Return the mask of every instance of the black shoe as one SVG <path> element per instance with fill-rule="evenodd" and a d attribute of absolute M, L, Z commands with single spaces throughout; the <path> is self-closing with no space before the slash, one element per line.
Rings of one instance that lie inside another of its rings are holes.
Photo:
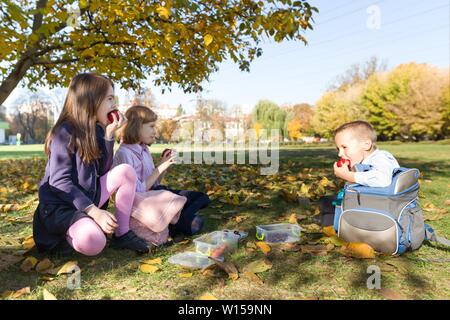
<path fill-rule="evenodd" d="M 111 242 L 111 246 L 115 248 L 126 249 L 134 250 L 135 251 L 140 254 L 144 254 L 149 252 L 149 250 L 148 246 L 145 241 L 138 237 L 132 230 L 129 231 L 123 235 L 118 237 L 114 235 L 112 237 Z"/>

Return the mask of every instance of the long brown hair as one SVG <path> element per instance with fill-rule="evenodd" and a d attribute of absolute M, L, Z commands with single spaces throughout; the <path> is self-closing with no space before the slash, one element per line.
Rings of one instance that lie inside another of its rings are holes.
<path fill-rule="evenodd" d="M 72 136 L 68 148 L 71 153 L 79 152 L 82 161 L 88 164 L 95 160 L 100 158 L 101 156 L 96 137 L 96 113 L 103 100 L 105 99 L 110 86 L 114 87 L 113 82 L 105 76 L 92 73 L 79 73 L 71 81 L 61 114 L 53 127 L 46 137 L 45 146 L 45 151 L 48 156 L 50 153 L 50 143 L 55 133 L 64 122 L 69 123 L 72 128 Z"/>
<path fill-rule="evenodd" d="M 141 105 L 135 105 L 126 110 L 125 117 L 127 118 L 127 122 L 123 129 L 122 129 L 120 133 L 120 137 L 123 143 L 128 144 L 135 144 L 140 142 L 139 135 L 142 125 L 149 122 L 153 122 L 157 120 L 157 115 L 149 107 Z"/>

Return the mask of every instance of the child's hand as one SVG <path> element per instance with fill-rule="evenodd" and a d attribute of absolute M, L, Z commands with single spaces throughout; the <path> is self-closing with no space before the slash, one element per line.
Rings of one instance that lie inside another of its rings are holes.
<path fill-rule="evenodd" d="M 111 141 L 114 137 L 114 133 L 124 125 L 128 122 L 127 121 L 126 117 L 121 113 L 119 112 L 111 114 L 114 119 L 114 121 L 108 125 L 107 125 L 105 131 L 106 129 L 105 138 Z M 116 114 L 120 117 L 117 118 Z"/>
<path fill-rule="evenodd" d="M 88 215 L 91 216 L 104 232 L 111 235 L 118 226 L 117 221 L 114 215 L 109 212 L 105 210 L 100 209 L 96 206 L 92 206 L 87 212 Z"/>
<path fill-rule="evenodd" d="M 355 182 L 354 177 L 354 172 L 350 171 L 348 167 L 349 166 L 344 165 L 340 167 L 339 168 L 336 161 L 334 164 L 334 172 L 337 177 L 352 183 Z"/>
<path fill-rule="evenodd" d="M 160 165 L 158 167 L 160 173 L 162 173 L 166 171 L 176 160 L 176 155 L 172 155 L 172 153 L 168 153 L 168 152 L 163 156 L 165 157 L 162 157 Z"/>

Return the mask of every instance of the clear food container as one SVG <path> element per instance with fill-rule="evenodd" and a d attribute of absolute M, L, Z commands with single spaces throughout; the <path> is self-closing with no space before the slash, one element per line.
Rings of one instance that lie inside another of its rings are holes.
<path fill-rule="evenodd" d="M 241 232 L 235 232 L 231 230 L 224 230 L 220 231 L 215 231 L 208 234 L 202 236 L 193 240 L 196 247 L 196 252 L 215 258 L 222 258 L 225 253 L 235 250 L 237 248 L 239 240 L 246 236 Z"/>
<path fill-rule="evenodd" d="M 168 259 L 169 263 L 178 265 L 189 268 L 196 269 L 202 269 L 210 266 L 215 263 L 212 259 L 210 259 L 205 255 L 195 252 L 187 251 L 189 252 L 184 252 L 176 254 L 172 256 Z"/>
<path fill-rule="evenodd" d="M 256 238 L 261 241 L 264 241 L 268 243 L 293 242 L 299 241 L 300 239 L 301 228 L 297 224 L 281 223 L 280 224 L 260 225 L 256 226 Z"/>

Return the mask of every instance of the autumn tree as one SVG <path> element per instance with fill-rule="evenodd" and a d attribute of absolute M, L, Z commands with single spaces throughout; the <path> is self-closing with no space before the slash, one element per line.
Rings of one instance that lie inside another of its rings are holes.
<path fill-rule="evenodd" d="M 374 75 L 369 81 L 363 95 L 363 103 L 367 108 L 370 114 L 368 118 L 382 138 L 391 138 L 399 137 L 410 140 L 421 140 L 425 138 L 435 139 L 442 135 L 445 130 L 445 114 L 448 110 L 448 105 L 445 101 L 445 91 L 449 85 L 449 78 L 448 71 L 424 64 L 409 63 L 400 65 L 387 74 Z"/>
<path fill-rule="evenodd" d="M 302 127 L 301 122 L 298 118 L 295 118 L 290 121 L 289 122 L 287 127 L 289 138 L 296 141 L 301 137 L 301 131 Z"/>
<path fill-rule="evenodd" d="M 240 70 L 248 71 L 251 62 L 263 53 L 260 44 L 264 36 L 279 42 L 286 40 L 299 40 L 306 43 L 304 31 L 312 28 L 313 14 L 318 10 L 305 1 L 268 0 L 264 1 L 184 1 L 180 0 L 152 1 L 118 0 L 11 0 L 0 2 L 0 106 L 22 79 L 29 88 L 44 85 L 66 87 L 74 75 L 79 72 L 92 71 L 105 74 L 126 89 L 135 88 L 151 74 L 155 85 L 167 88 L 176 83 L 186 92 L 194 92 L 202 89 L 201 83 L 217 70 L 218 64 L 226 59 L 230 59 L 239 65 Z"/>
<path fill-rule="evenodd" d="M 177 128 L 177 122 L 173 120 L 169 119 L 164 119 L 162 120 L 158 120 L 157 125 L 157 131 L 159 136 L 159 140 L 161 140 L 166 143 L 172 141 L 173 134 L 174 132 Z"/>
<path fill-rule="evenodd" d="M 340 125 L 350 121 L 361 119 L 366 119 L 367 115 L 367 111 L 361 106 L 361 97 L 363 86 L 361 85 L 355 85 L 348 88 L 344 91 L 329 91 L 322 95 L 316 104 L 311 124 L 312 124 L 314 131 L 322 136 L 330 138 L 334 130 Z"/>
<path fill-rule="evenodd" d="M 311 123 L 314 112 L 313 107 L 306 103 L 299 103 L 287 108 L 287 116 L 288 124 L 294 120 L 298 120 L 300 126 L 300 130 L 299 128 L 301 134 L 311 134 L 312 130 Z"/>

